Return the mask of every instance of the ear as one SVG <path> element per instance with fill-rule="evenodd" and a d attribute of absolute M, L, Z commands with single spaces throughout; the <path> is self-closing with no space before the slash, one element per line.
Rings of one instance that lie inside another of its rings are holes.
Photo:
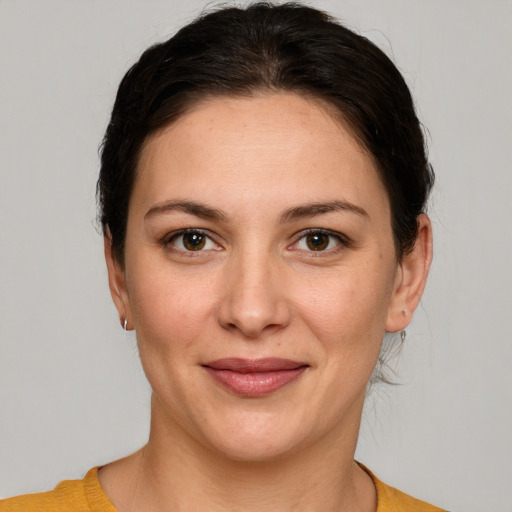
<path fill-rule="evenodd" d="M 130 303 L 125 281 L 125 273 L 123 268 L 114 256 L 110 232 L 104 235 L 104 251 L 108 274 L 109 287 L 114 304 L 119 314 L 121 326 L 124 327 L 125 319 L 127 323 L 126 330 L 133 328 L 133 320 Z"/>
<path fill-rule="evenodd" d="M 395 332 L 405 329 L 410 322 L 414 311 L 418 305 L 425 287 L 432 258 L 432 230 L 430 221 L 424 213 L 418 216 L 418 232 L 413 249 L 404 256 L 397 270 L 392 298 L 389 306 L 386 327 L 386 331 Z"/>

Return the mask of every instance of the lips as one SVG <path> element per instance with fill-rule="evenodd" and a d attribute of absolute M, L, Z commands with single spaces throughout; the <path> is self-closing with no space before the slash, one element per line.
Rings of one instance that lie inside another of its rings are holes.
<path fill-rule="evenodd" d="M 287 359 L 273 358 L 268 358 L 253 360 L 237 358 L 227 358 L 213 361 L 203 364 L 204 368 L 215 381 L 237 395 L 248 397 L 257 397 L 267 395 L 276 391 L 296 380 L 309 366 L 304 363 Z"/>

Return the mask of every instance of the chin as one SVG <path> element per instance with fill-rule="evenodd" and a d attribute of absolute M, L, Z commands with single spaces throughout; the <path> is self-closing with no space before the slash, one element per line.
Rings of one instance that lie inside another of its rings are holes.
<path fill-rule="evenodd" d="M 229 422 L 224 417 L 217 423 L 218 429 L 211 423 L 206 442 L 219 454 L 230 460 L 248 462 L 260 462 L 273 461 L 284 458 L 308 444 L 308 439 L 314 436 L 314 432 L 308 432 L 304 427 L 304 422 L 300 422 L 295 418 L 289 418 L 279 413 L 277 417 L 271 413 L 247 414 L 241 415 L 231 415 Z"/>
<path fill-rule="evenodd" d="M 285 458 L 298 450 L 298 445 L 302 444 L 289 439 L 281 439 L 277 436 L 273 438 L 269 438 L 269 436 L 245 436 L 235 439 L 224 440 L 226 442 L 215 443 L 216 452 L 224 458 L 233 461 L 251 463 L 261 463 L 279 460 Z"/>

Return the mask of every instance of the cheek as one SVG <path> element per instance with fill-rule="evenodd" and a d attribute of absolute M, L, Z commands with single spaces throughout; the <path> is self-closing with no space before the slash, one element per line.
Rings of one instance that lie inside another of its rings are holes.
<path fill-rule="evenodd" d="M 302 287 L 310 293 L 303 293 L 295 292 L 297 297 L 301 297 L 299 307 L 302 312 L 301 316 L 309 325 L 310 329 L 314 331 L 318 339 L 336 347 L 342 345 L 346 347 L 353 345 L 360 346 L 375 342 L 380 343 L 384 334 L 387 309 L 391 293 L 390 280 L 383 278 L 383 273 L 371 270 L 359 271 L 348 269 L 333 273 L 325 279 L 311 279 Z"/>
<path fill-rule="evenodd" d="M 137 280 L 132 283 L 129 290 L 132 310 L 137 331 L 137 336 L 141 350 L 141 358 L 146 350 L 150 350 L 162 353 L 176 351 L 190 347 L 204 330 L 209 318 L 214 304 L 214 291 L 212 282 L 208 279 L 200 279 L 193 275 L 187 276 L 167 271 L 158 273 L 139 274 Z"/>
<path fill-rule="evenodd" d="M 207 280 L 179 277 L 168 271 L 160 273 L 156 272 L 138 273 L 136 281 L 132 282 L 129 291 L 135 326 L 140 359 L 146 376 L 156 396 L 164 397 L 170 402 L 183 400 L 193 402 L 198 384 L 188 378 L 189 369 L 195 366 L 200 359 L 205 346 L 214 342 L 213 338 L 204 335 L 212 332 L 209 324 L 212 308 L 212 286 Z"/>

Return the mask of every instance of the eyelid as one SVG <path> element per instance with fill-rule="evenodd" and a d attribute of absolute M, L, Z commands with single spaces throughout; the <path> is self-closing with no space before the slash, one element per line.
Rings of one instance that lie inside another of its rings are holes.
<path fill-rule="evenodd" d="M 221 248 L 220 244 L 215 239 L 209 231 L 201 228 L 183 228 L 167 234 L 162 238 L 160 243 L 166 248 L 171 251 L 188 256 L 198 256 L 202 253 L 208 252 L 212 250 L 220 250 Z M 172 244 L 172 242 L 181 236 L 188 234 L 189 233 L 196 233 L 202 235 L 213 243 L 217 247 L 214 249 L 205 249 L 194 251 L 190 251 L 179 248 Z"/>
<path fill-rule="evenodd" d="M 350 247 L 352 245 L 352 241 L 345 235 L 339 232 L 323 228 L 309 228 L 300 232 L 295 235 L 295 241 L 289 246 L 295 249 L 293 250 L 300 250 L 295 247 L 303 238 L 309 235 L 314 234 L 321 234 L 336 238 L 339 243 L 336 247 L 329 249 L 316 251 L 310 250 L 304 250 L 314 256 L 319 256 L 329 254 L 341 249 Z"/>
<path fill-rule="evenodd" d="M 294 241 L 287 247 L 292 250 L 301 250 L 313 256 L 320 256 L 333 253 L 341 249 L 350 247 L 353 244 L 349 237 L 339 232 L 323 228 L 308 228 L 297 233 L 294 237 Z M 162 237 L 160 243 L 166 248 L 171 251 L 188 256 L 199 256 L 212 250 L 221 250 L 222 246 L 218 242 L 215 236 L 207 230 L 200 228 L 183 228 L 171 232 Z M 174 240 L 188 233 L 198 233 L 210 240 L 216 247 L 213 249 L 205 249 L 194 251 L 190 251 L 179 248 L 172 244 Z M 297 245 L 302 239 L 311 234 L 322 234 L 336 239 L 338 243 L 334 248 L 316 251 L 312 250 L 307 250 L 297 249 Z"/>

